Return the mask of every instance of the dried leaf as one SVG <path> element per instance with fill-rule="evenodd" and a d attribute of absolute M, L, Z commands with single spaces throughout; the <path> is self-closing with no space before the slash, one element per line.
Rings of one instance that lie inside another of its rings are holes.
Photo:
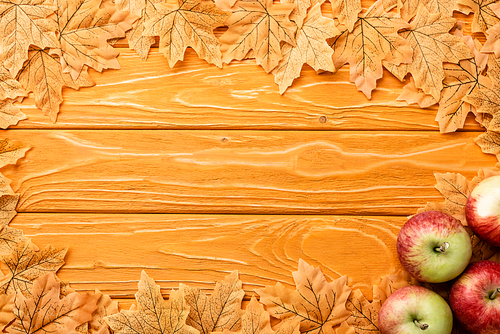
<path fill-rule="evenodd" d="M 146 60 L 151 46 L 155 43 L 155 37 L 143 35 L 145 28 L 145 22 L 157 15 L 155 4 L 162 2 L 162 0 L 121 0 L 116 2 L 116 6 L 121 10 L 127 11 L 140 18 L 133 24 L 133 29 L 126 32 L 126 36 L 128 40 L 129 47 L 138 53 L 142 60 Z"/>
<path fill-rule="evenodd" d="M 304 20 L 307 15 L 308 11 L 312 4 L 311 0 L 282 0 L 281 3 L 288 4 L 294 4 L 295 6 L 294 10 L 290 13 L 289 18 L 291 21 L 295 22 L 297 26 L 299 29 L 302 27 Z M 325 0 L 320 1 L 322 2 L 314 1 L 317 3 L 321 5 Z"/>
<path fill-rule="evenodd" d="M 185 285 L 180 285 L 185 294 L 184 298 L 190 309 L 189 315 L 185 323 L 200 331 L 201 334 L 209 334 L 213 332 L 223 332 L 224 330 L 237 331 L 241 328 L 241 318 L 242 314 L 241 305 L 243 298 L 245 294 L 242 288 L 242 283 L 238 278 L 238 272 L 236 271 L 229 275 L 221 282 L 217 282 L 214 290 L 211 296 L 206 295 L 198 288 L 192 288 Z"/>
<path fill-rule="evenodd" d="M 480 52 L 489 53 L 494 53 L 496 57 L 500 57 L 500 23 L 496 23 L 495 25 L 490 28 L 486 31 L 487 39 Z M 500 17 L 500 4 L 496 2 L 489 6 L 489 9 L 495 13 L 497 17 Z"/>
<path fill-rule="evenodd" d="M 478 51 L 482 46 L 478 41 L 474 41 L 471 36 L 464 36 L 457 30 L 455 36 L 462 38 L 473 54 L 474 58 L 462 60 L 457 64 L 449 63 L 445 63 L 443 67 L 445 75 L 438 112 L 436 116 L 436 120 L 439 124 L 442 133 L 455 131 L 460 128 L 463 128 L 467 115 L 471 112 L 476 114 L 476 108 L 464 100 L 465 97 L 472 94 L 477 90 L 491 86 L 490 80 L 481 74 L 485 67 L 488 59 L 487 55 L 483 54 Z"/>
<path fill-rule="evenodd" d="M 396 99 L 399 101 L 405 101 L 409 104 L 417 103 L 421 108 L 427 108 L 439 102 L 430 95 L 425 94 L 422 90 L 416 87 L 413 77 L 410 77 L 409 83 L 403 87 L 403 91 L 400 96 Z"/>
<path fill-rule="evenodd" d="M 346 324 L 353 329 L 353 333 L 360 334 L 364 334 L 376 332 L 378 331 L 378 316 L 381 305 L 380 300 L 375 300 L 370 303 L 362 293 L 360 290 L 355 290 L 346 302 L 346 307 L 351 313 L 350 317 L 344 322 Z M 342 331 L 337 331 L 337 333 L 342 333 Z"/>
<path fill-rule="evenodd" d="M 96 289 L 94 295 L 97 301 L 97 306 L 96 310 L 92 314 L 92 318 L 90 321 L 90 333 L 102 333 L 104 332 L 109 328 L 104 320 L 105 317 L 115 314 L 119 312 L 118 308 L 118 304 L 116 301 L 112 301 L 109 296 L 102 293 Z"/>
<path fill-rule="evenodd" d="M 14 309 L 14 302 L 15 294 L 0 294 L 0 331 L 4 331 L 5 327 L 7 327 L 15 318 L 13 311 Z"/>
<path fill-rule="evenodd" d="M 16 164 L 18 159 L 22 158 L 29 149 L 29 147 L 23 146 L 25 145 L 17 141 L 12 141 L 8 139 L 2 139 L 0 142 L 0 168 L 5 166 L 9 164 Z"/>
<path fill-rule="evenodd" d="M 463 59 L 473 58 L 473 54 L 465 44 L 461 38 L 452 35 L 447 32 L 454 27 L 456 20 L 441 13 L 437 14 L 431 14 L 421 5 L 416 16 L 411 23 L 411 27 L 400 33 L 402 37 L 409 41 L 413 51 L 413 62 L 410 64 L 402 64 L 398 66 L 390 62 L 383 63 L 389 71 L 395 75 L 398 79 L 403 80 L 407 73 L 411 73 L 415 81 L 416 87 L 421 89 L 427 94 L 432 95 L 434 99 L 439 100 L 441 91 L 443 87 L 442 81 L 445 78 L 443 66 L 443 62 L 457 63 Z"/>
<path fill-rule="evenodd" d="M 0 100 L 0 127 L 3 129 L 7 129 L 10 125 L 15 125 L 22 120 L 27 119 L 27 116 L 23 113 L 22 113 L 20 108 L 14 105 L 15 100 L 8 99 L 6 100 Z"/>
<path fill-rule="evenodd" d="M 469 7 L 475 13 L 472 24 L 472 32 L 485 32 L 496 24 L 500 21 L 499 19 L 492 10 L 489 6 L 490 5 L 496 2 L 496 0 L 457 0 L 457 4 Z"/>
<path fill-rule="evenodd" d="M 54 274 L 46 274 L 35 281 L 33 285 L 33 290 L 30 299 L 26 298 L 22 293 L 17 293 L 15 301 L 14 313 L 17 319 L 11 327 L 9 327 L 8 332 L 14 334 L 22 333 L 33 334 L 38 332 L 45 333 L 64 334 L 77 333 L 76 327 L 90 320 L 92 312 L 96 309 L 96 300 L 94 296 L 87 294 L 72 293 L 60 300 L 60 287 L 56 279 Z"/>
<path fill-rule="evenodd" d="M 261 296 L 260 301 L 265 305 L 268 312 L 274 317 L 283 320 L 288 320 L 301 319 L 300 330 L 303 333 L 316 334 L 320 333 L 327 334 L 334 334 L 333 327 L 339 324 L 346 319 L 350 314 L 347 310 L 345 305 L 351 291 L 347 284 L 347 277 L 345 276 L 328 283 L 319 268 L 314 268 L 302 260 L 300 260 L 298 270 L 292 274 L 296 285 L 296 290 L 291 290 L 278 283 L 274 286 L 268 286 L 263 289 L 255 290 Z"/>
<path fill-rule="evenodd" d="M 51 0 L 25 0 L 21 1 L 11 0 L 5 0 L 0 3 L 0 59 L 4 59 L 4 65 L 10 72 L 12 77 L 16 77 L 24 62 L 28 57 L 28 50 L 31 44 L 40 48 L 52 47 L 56 47 L 58 43 L 55 33 L 55 26 L 53 21 L 46 18 L 56 10 Z"/>
<path fill-rule="evenodd" d="M 334 72 L 335 68 L 332 59 L 333 51 L 326 41 L 326 39 L 336 36 L 340 33 L 336 27 L 332 19 L 324 17 L 321 12 L 321 4 L 316 4 L 309 12 L 306 17 L 301 28 L 297 31 L 296 42 L 296 47 L 286 43 L 282 48 L 283 58 L 272 72 L 275 77 L 275 82 L 279 85 L 281 95 L 291 85 L 294 79 L 300 77 L 300 72 L 304 64 L 307 64 L 317 71 L 321 70 Z"/>
<path fill-rule="evenodd" d="M 360 13 L 362 9 L 360 0 L 330 0 L 332 8 L 332 13 L 334 17 L 339 19 L 340 23 L 346 26 L 349 32 L 352 32 L 355 24 L 358 18 L 358 14 Z"/>
<path fill-rule="evenodd" d="M 7 226 L 17 213 L 15 210 L 20 196 L 19 194 L 9 195 L 10 194 L 5 194 L 0 196 L 0 227 Z"/>
<path fill-rule="evenodd" d="M 373 301 L 379 301 L 381 305 L 383 304 L 388 297 L 398 289 L 410 285 L 415 285 L 419 283 L 407 272 L 403 270 L 400 270 L 395 273 L 384 276 L 381 280 L 379 284 L 373 286 Z"/>
<path fill-rule="evenodd" d="M 11 76 L 10 72 L 4 67 L 0 65 L 0 100 L 11 99 L 13 100 L 21 96 L 27 96 L 27 95 L 21 84 Z"/>
<path fill-rule="evenodd" d="M 264 69 L 268 73 L 277 66 L 282 57 L 281 46 L 282 41 L 295 47 L 295 25 L 289 21 L 289 16 L 294 8 L 294 4 L 273 4 L 272 0 L 238 0 L 232 9 L 232 13 L 225 23 L 229 29 L 221 36 L 223 61 L 229 64 L 233 59 L 240 60 L 247 56 L 250 51 L 254 50 L 257 64 L 261 65 Z"/>
<path fill-rule="evenodd" d="M 471 238 L 472 250 L 472 256 L 470 262 L 473 262 L 490 259 L 499 249 L 483 241 L 475 234 L 473 232 L 467 225 L 465 228 L 469 234 Z"/>
<path fill-rule="evenodd" d="M 107 41 L 114 38 L 125 37 L 125 31 L 129 30 L 137 17 L 123 11 L 119 11 L 112 0 L 55 0 L 58 9 L 56 17 L 60 47 L 52 49 L 50 53 L 58 55 L 64 73 L 70 73 L 74 81 L 78 78 L 85 65 L 91 67 L 100 72 L 104 69 L 120 69 L 119 63 L 116 58 L 118 53 Z"/>
<path fill-rule="evenodd" d="M 352 32 L 347 32 L 342 34 L 333 42 L 334 54 L 333 56 L 335 67 L 339 68 L 346 63 L 350 63 L 350 80 L 356 83 L 357 88 L 361 91 L 370 99 L 372 90 L 376 88 L 376 81 L 382 77 L 383 73 L 382 60 L 390 61 L 395 64 L 407 63 L 411 62 L 413 53 L 409 42 L 398 35 L 398 31 L 408 26 L 408 24 L 400 19 L 399 15 L 392 13 L 386 13 L 383 8 L 383 2 L 379 0 L 372 5 L 365 14 L 360 17 L 354 26 Z"/>
<path fill-rule="evenodd" d="M 401 18 L 406 21 L 409 22 L 417 13 L 419 5 L 421 4 L 431 13 L 442 13 L 450 17 L 452 16 L 454 10 L 457 9 L 457 5 L 456 0 L 401 0 L 399 9 L 400 11 Z"/>
<path fill-rule="evenodd" d="M 223 331 L 227 334 L 231 333 L 238 334 L 275 334 L 271 327 L 270 322 L 270 317 L 268 312 L 266 312 L 262 304 L 259 303 L 255 297 L 252 297 L 241 319 L 241 329 L 238 331 Z"/>
<path fill-rule="evenodd" d="M 55 122 L 59 111 L 59 107 L 63 100 L 62 95 L 62 86 L 69 87 L 77 90 L 81 87 L 89 87 L 95 84 L 88 74 L 86 68 L 82 71 L 77 80 L 73 79 L 70 74 L 62 72 L 60 62 L 58 58 L 51 55 L 45 50 L 31 50 L 29 53 L 29 58 L 19 73 L 18 79 L 23 85 L 27 91 L 34 92 L 36 105 L 39 108 Z"/>
<path fill-rule="evenodd" d="M 10 294 L 18 291 L 26 296 L 30 296 L 34 280 L 38 279 L 48 273 L 55 273 L 64 263 L 64 259 L 67 249 L 56 249 L 50 245 L 38 252 L 38 248 L 28 240 L 15 245 L 10 255 L 0 257 L 0 260 L 7 266 L 9 273 L 0 279 L 0 293 L 5 293 Z"/>
<path fill-rule="evenodd" d="M 284 320 L 279 323 L 273 330 L 275 330 L 275 334 L 300 334 L 300 318 L 296 318 L 292 320 Z"/>
<path fill-rule="evenodd" d="M 145 23 L 145 30 L 143 35 L 148 36 L 160 36 L 160 49 L 167 59 L 170 67 L 173 67 L 179 60 L 183 60 L 185 51 L 187 47 L 192 47 L 197 53 L 200 58 L 204 59 L 209 63 L 222 67 L 220 47 L 220 43 L 213 33 L 214 29 L 223 25 L 228 15 L 228 14 L 218 9 L 212 1 L 198 0 L 178 0 L 178 4 L 160 3 L 155 5 L 157 11 L 154 16 Z"/>
<path fill-rule="evenodd" d="M 6 226 L 0 231 L 0 256 L 8 255 L 11 254 L 15 246 L 16 245 L 27 240 L 24 236 L 22 230 L 16 229 Z"/>
<path fill-rule="evenodd" d="M 184 292 L 181 290 L 171 292 L 169 301 L 164 301 L 160 291 L 160 286 L 155 284 L 154 280 L 148 277 L 146 273 L 142 272 L 139 284 L 139 290 L 135 295 L 138 305 L 129 311 L 123 310 L 119 313 L 104 318 L 115 334 L 136 334 L 140 333 L 149 334 L 198 334 L 197 330 L 185 324 L 189 311 L 189 307 L 184 301 Z"/>

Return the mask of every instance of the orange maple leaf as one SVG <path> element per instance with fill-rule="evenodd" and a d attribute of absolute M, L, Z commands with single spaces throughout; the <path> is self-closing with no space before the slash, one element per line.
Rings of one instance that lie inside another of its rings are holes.
<path fill-rule="evenodd" d="M 360 0 L 330 0 L 331 5 L 332 9 L 332 14 L 334 17 L 339 19 L 340 23 L 345 25 L 348 31 L 353 31 L 356 22 L 358 18 L 358 14 L 362 11 L 361 2 Z"/>
<path fill-rule="evenodd" d="M 490 7 L 490 5 L 496 2 L 498 0 L 459 0 L 456 2 L 460 5 L 469 7 L 475 13 L 472 24 L 472 32 L 485 32 L 500 21 L 500 19 L 498 18 Z"/>
<path fill-rule="evenodd" d="M 274 317 L 283 320 L 300 320 L 300 332 L 312 334 L 334 334 L 333 327 L 339 324 L 346 319 L 350 314 L 346 307 L 346 302 L 352 289 L 347 286 L 347 277 L 343 276 L 331 282 L 327 282 L 320 268 L 315 268 L 309 265 L 305 261 L 299 260 L 298 271 L 292 273 L 296 286 L 296 290 L 291 290 L 279 283 L 274 286 L 268 286 L 263 289 L 255 290 L 261 296 L 260 301 L 265 305 L 268 312 Z"/>
<path fill-rule="evenodd" d="M 293 3 L 279 4 L 273 4 L 273 0 L 238 0 L 231 9 L 232 13 L 225 23 L 229 29 L 221 36 L 223 61 L 229 64 L 233 59 L 242 60 L 253 49 L 257 64 L 261 65 L 264 69 L 268 73 L 277 66 L 282 57 L 281 46 L 281 42 L 285 42 L 295 47 L 295 33 L 296 27 L 293 23 L 289 21 L 289 15 L 295 7 Z"/>

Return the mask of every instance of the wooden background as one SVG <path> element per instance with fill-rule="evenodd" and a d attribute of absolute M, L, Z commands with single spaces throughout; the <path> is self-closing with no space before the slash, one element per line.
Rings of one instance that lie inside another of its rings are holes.
<path fill-rule="evenodd" d="M 387 72 L 369 101 L 349 81 L 349 70 L 347 66 L 335 74 L 325 73 L 318 75 L 307 66 L 291 88 L 281 97 L 273 78 L 250 60 L 235 63 L 220 69 L 199 60 L 189 49 L 184 60 L 171 70 L 157 48 L 153 48 L 146 63 L 123 43 L 119 44 L 121 71 L 90 72 L 97 83 L 93 88 L 64 91 L 64 101 L 56 125 L 34 107 L 34 98 L 27 99 L 21 106 L 29 119 L 2 133 L 2 137 L 21 141 L 33 147 L 17 165 L 4 168 L 0 171 L 12 181 L 12 188 L 21 194 L 17 215 L 10 226 L 23 230 L 41 249 L 49 244 L 69 248 L 65 264 L 58 275 L 80 291 L 92 290 L 96 287 L 120 301 L 122 307 L 128 307 L 137 289 L 140 273 L 143 269 L 160 284 L 165 295 L 181 283 L 209 289 L 231 271 L 238 270 L 248 296 L 257 288 L 279 282 L 293 287 L 292 273 L 300 257 L 315 266 L 320 266 L 329 279 L 348 274 L 350 286 L 360 289 L 371 299 L 371 286 L 399 267 L 395 246 L 398 231 L 408 216 L 430 201 L 443 201 L 435 187 L 434 172 L 459 172 L 471 179 L 480 168 L 495 166 L 495 156 L 483 154 L 474 142 L 481 129 L 470 116 L 464 131 L 451 134 L 440 134 L 435 118 L 437 108 L 421 109 L 396 100 L 404 85 Z"/>

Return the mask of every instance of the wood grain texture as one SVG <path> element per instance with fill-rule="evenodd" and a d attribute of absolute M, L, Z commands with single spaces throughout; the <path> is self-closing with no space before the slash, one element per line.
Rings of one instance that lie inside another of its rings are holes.
<path fill-rule="evenodd" d="M 441 201 L 441 196 L 434 188 L 435 180 L 432 172 L 459 172 L 470 178 L 481 168 L 495 165 L 495 156 L 483 154 L 474 142 L 475 133 L 465 132 L 447 136 L 432 132 L 387 132 L 239 131 L 46 131 L 26 130 L 9 132 L 10 139 L 20 140 L 32 148 L 16 166 L 7 166 L 0 171 L 12 181 L 12 189 L 21 195 L 17 211 L 24 212 L 200 213 L 318 214 L 385 215 L 410 215 L 429 201 Z"/>
<path fill-rule="evenodd" d="M 19 106 L 29 119 L 19 123 L 15 128 L 128 129 L 255 129 L 346 130 L 438 130 L 438 123 L 434 120 L 437 113 L 437 106 L 423 110 L 416 105 L 410 107 L 403 101 L 396 101 L 402 90 L 403 84 L 386 71 L 370 101 L 349 82 L 349 66 L 344 66 L 335 74 L 328 73 L 318 74 L 310 67 L 304 66 L 302 75 L 284 95 L 280 95 L 273 76 L 268 74 L 251 59 L 227 65 L 222 70 L 201 60 L 189 49 L 184 62 L 180 62 L 171 70 L 166 59 L 155 48 L 151 51 L 149 59 L 144 63 L 132 50 L 123 49 L 119 58 L 122 67 L 119 71 L 91 72 L 97 86 L 78 90 L 64 89 L 63 101 L 57 123 L 53 123 L 36 108 L 33 97 L 28 98 Z M 473 132 L 482 130 L 470 115 L 465 128 Z"/>
<path fill-rule="evenodd" d="M 18 214 L 10 226 L 21 229 L 41 248 L 49 244 L 59 247 L 69 246 L 65 265 L 59 272 L 59 276 L 77 290 L 92 290 L 96 287 L 116 298 L 134 298 L 141 270 L 144 270 L 160 284 L 165 294 L 182 283 L 203 288 L 209 292 L 214 288 L 214 282 L 221 279 L 233 270 L 238 270 L 248 296 L 252 295 L 254 289 L 279 282 L 294 288 L 291 272 L 297 270 L 297 263 L 300 257 L 315 266 L 320 266 L 329 280 L 347 274 L 350 284 L 371 296 L 371 284 L 378 284 L 379 278 L 399 268 L 395 246 L 397 234 L 400 227 L 406 221 L 406 217 L 351 217 L 329 216 L 203 215 L 123 214 L 115 215 L 93 214 Z"/>

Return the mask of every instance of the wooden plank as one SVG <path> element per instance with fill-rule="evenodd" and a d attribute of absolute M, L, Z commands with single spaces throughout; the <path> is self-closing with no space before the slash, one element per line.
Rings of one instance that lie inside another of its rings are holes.
<path fill-rule="evenodd" d="M 481 168 L 495 166 L 495 156 L 483 154 L 474 142 L 476 134 L 467 132 L 444 135 L 433 132 L 382 132 L 250 131 L 68 131 L 25 130 L 1 134 L 24 142 L 32 148 L 17 166 L 7 166 L 0 171 L 12 181 L 12 188 L 21 195 L 18 211 L 23 212 L 194 213 L 309 214 L 394 215 L 410 215 L 429 201 L 440 201 L 443 199 L 434 187 L 434 172 L 459 172 L 470 178 Z"/>
<path fill-rule="evenodd" d="M 165 295 L 172 289 L 177 289 L 179 283 L 200 287 L 210 293 L 215 283 L 232 271 L 238 270 L 248 296 L 252 294 L 254 289 L 280 282 L 293 289 L 294 285 L 291 272 L 297 270 L 297 263 L 300 258 L 315 266 L 320 266 L 329 280 L 344 275 L 349 276 L 349 284 L 371 296 L 371 285 L 378 283 L 379 278 L 400 268 L 395 246 L 398 231 L 407 218 L 399 217 L 286 216 L 248 215 L 173 215 L 153 214 L 145 215 L 123 214 L 18 214 L 9 226 L 23 230 L 40 249 L 50 244 L 59 247 L 69 247 L 65 264 L 58 275 L 78 291 L 92 291 L 95 287 L 115 298 L 132 298 L 136 291 L 140 273 L 143 269 L 160 284 Z"/>
<path fill-rule="evenodd" d="M 378 89 L 374 92 L 372 100 L 368 100 L 349 80 L 349 69 L 346 65 L 335 74 L 325 73 L 319 75 L 311 68 L 305 65 L 302 75 L 284 95 L 279 94 L 273 75 L 267 74 L 251 60 L 234 63 L 221 69 L 200 60 L 192 50 L 188 51 L 184 61 L 170 69 L 165 58 L 156 49 L 152 50 L 149 59 L 144 63 L 132 50 L 123 49 L 119 58 L 122 69 L 118 71 L 91 72 L 97 86 L 78 90 L 64 89 L 64 99 L 57 123 L 53 123 L 36 108 L 33 96 L 27 99 L 20 105 L 22 110 L 29 118 L 13 128 L 130 129 L 285 129 L 320 130 L 439 130 L 435 119 L 437 107 L 422 109 L 415 105 L 409 106 L 404 101 L 396 101 L 402 90 L 403 84 L 386 71 Z M 482 130 L 471 117 L 467 119 L 466 129 L 473 131 Z"/>

